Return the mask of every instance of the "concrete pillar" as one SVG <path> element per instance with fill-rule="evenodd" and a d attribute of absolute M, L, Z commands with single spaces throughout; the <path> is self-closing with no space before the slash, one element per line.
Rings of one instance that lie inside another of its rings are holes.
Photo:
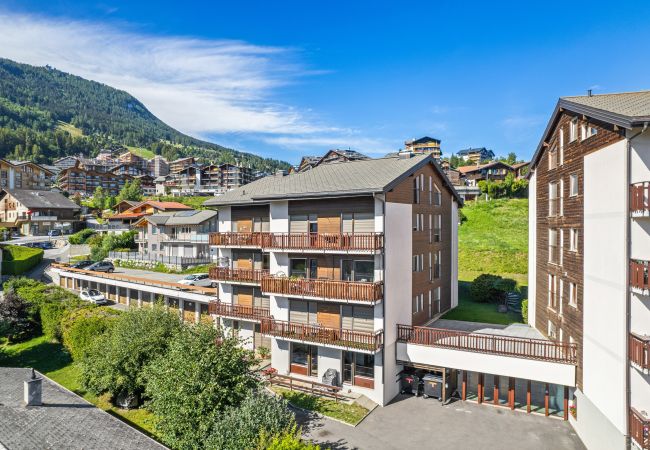
<path fill-rule="evenodd" d="M 200 321 L 200 317 L 201 303 L 197 301 L 195 303 L 195 323 L 199 323 Z"/>
<path fill-rule="evenodd" d="M 140 290 L 138 290 L 138 298 L 137 302 L 138 308 L 141 308 L 142 306 L 142 291 Z"/>
<path fill-rule="evenodd" d="M 184 320 L 185 314 L 184 316 L 185 308 L 185 304 L 184 299 L 180 298 L 178 298 L 178 304 L 179 314 L 182 321 L 184 321 Z"/>
<path fill-rule="evenodd" d="M 131 290 L 130 288 L 126 288 L 126 305 L 129 306 L 130 306 Z"/>

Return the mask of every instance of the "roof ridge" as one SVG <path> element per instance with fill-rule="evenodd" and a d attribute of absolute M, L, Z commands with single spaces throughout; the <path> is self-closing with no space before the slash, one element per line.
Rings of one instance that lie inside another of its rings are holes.
<path fill-rule="evenodd" d="M 561 99 L 580 98 L 585 98 L 603 96 L 627 95 L 631 94 L 635 94 L 650 93 L 650 89 L 646 90 L 632 91 L 617 92 L 607 93 L 603 93 L 588 95 L 580 95 L 566 96 L 560 97 Z"/>

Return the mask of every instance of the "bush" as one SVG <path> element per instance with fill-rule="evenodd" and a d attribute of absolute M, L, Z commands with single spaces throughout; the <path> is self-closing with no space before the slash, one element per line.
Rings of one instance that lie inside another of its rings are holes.
<path fill-rule="evenodd" d="M 42 261 L 44 253 L 43 249 L 32 248 L 28 247 L 11 245 L 7 245 L 2 248 L 2 275 L 18 275 L 28 271 L 37 265 Z"/>
<path fill-rule="evenodd" d="M 137 234 L 137 230 L 132 230 L 119 234 L 114 233 L 106 235 L 96 235 L 89 239 L 88 243 L 91 247 L 91 254 L 90 256 L 93 261 L 99 261 L 105 259 L 108 255 L 110 251 L 115 251 L 116 249 L 127 250 L 135 249 L 135 235 Z"/>
<path fill-rule="evenodd" d="M 177 315 L 166 311 L 159 304 L 152 308 L 132 309 L 118 316 L 111 328 L 111 333 L 106 333 L 100 336 L 85 350 L 85 357 L 80 361 L 82 385 L 91 392 L 98 395 L 107 392 L 115 398 L 119 395 L 137 397 L 143 393 L 145 388 L 144 371 L 153 359 L 165 353 L 170 342 L 182 327 Z"/>
<path fill-rule="evenodd" d="M 521 311 L 523 322 L 524 323 L 528 323 L 528 299 L 526 299 L 522 301 L 521 307 Z"/>
<path fill-rule="evenodd" d="M 100 307 L 99 308 L 72 310 L 67 311 L 63 318 L 61 324 L 63 340 L 64 345 L 71 355 L 74 360 L 81 360 L 86 356 L 91 344 L 112 327 L 119 312 L 109 308 Z"/>
<path fill-rule="evenodd" d="M 270 435 L 266 432 L 262 432 L 257 448 L 259 450 L 320 450 L 320 446 L 303 441 L 300 436 L 300 432 L 296 425 L 294 427 L 276 435 Z"/>
<path fill-rule="evenodd" d="M 215 427 L 228 408 L 239 406 L 259 385 L 260 381 L 252 369 L 255 361 L 251 352 L 242 348 L 240 339 L 232 337 L 223 337 L 221 331 L 210 325 L 183 325 L 181 332 L 172 338 L 166 354 L 159 353 L 157 358 L 145 369 L 146 394 L 150 399 L 147 406 L 157 417 L 156 427 L 157 433 L 167 445 L 173 448 L 254 448 L 255 440 L 252 446 L 241 446 L 227 447 L 205 443 L 215 432 Z M 218 435 L 225 439 L 245 422 L 239 422 Z M 265 416 L 266 411 L 263 407 L 274 408 L 260 402 L 255 413 Z M 256 440 L 259 433 L 255 433 Z"/>
<path fill-rule="evenodd" d="M 285 400 L 263 393 L 257 393 L 246 398 L 239 407 L 231 407 L 227 409 L 219 420 L 206 441 L 206 448 L 217 448 L 225 450 L 252 449 L 259 445 L 261 436 L 266 434 L 276 436 L 295 429 L 295 419 L 293 414 L 288 408 Z"/>
<path fill-rule="evenodd" d="M 87 243 L 88 239 L 96 233 L 93 229 L 85 228 L 76 233 L 70 235 L 68 240 L 70 244 L 76 245 L 85 244 Z"/>
<path fill-rule="evenodd" d="M 505 279 L 499 276 L 490 274 L 482 274 L 473 280 L 470 290 L 471 295 L 476 302 L 487 303 L 496 303 L 504 301 L 508 292 L 513 291 L 516 287 L 516 282 L 511 279 Z"/>
<path fill-rule="evenodd" d="M 24 300 L 14 291 L 6 291 L 4 295 L 0 300 L 0 336 L 6 337 L 11 343 L 24 341 L 39 333 L 40 329 L 37 316 L 34 312 L 29 303 Z"/>

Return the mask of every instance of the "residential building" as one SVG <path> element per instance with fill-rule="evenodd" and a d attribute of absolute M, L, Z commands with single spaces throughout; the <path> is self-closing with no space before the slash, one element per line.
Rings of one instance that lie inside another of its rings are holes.
<path fill-rule="evenodd" d="M 347 150 L 333 149 L 328 151 L 322 156 L 303 156 L 300 163 L 297 167 L 290 168 L 290 173 L 299 172 L 303 172 L 322 164 L 328 164 L 338 162 L 346 162 L 360 160 L 365 160 L 370 158 L 361 153 L 353 150 Z"/>
<path fill-rule="evenodd" d="M 650 294 L 648 278 L 650 255 L 650 182 L 650 91 L 617 94 L 592 95 L 560 98 L 553 112 L 531 163 L 529 178 L 529 322 L 545 336 L 578 346 L 574 407 L 577 415 L 570 421 L 587 447 L 593 449 L 649 448 L 650 408 Z"/>
<path fill-rule="evenodd" d="M 64 231 L 76 231 L 80 223 L 80 214 L 81 208 L 62 194 L 57 191 L 17 189 L 12 190 L 4 188 L 0 192 L 0 221 L 3 227 L 15 229 L 25 236 L 45 235 L 49 230 L 58 229 Z"/>
<path fill-rule="evenodd" d="M 521 163 L 516 163 L 511 166 L 514 172 L 516 179 L 525 179 L 528 174 L 528 173 L 530 166 L 530 162 L 519 162 Z"/>
<path fill-rule="evenodd" d="M 226 191 L 240 187 L 253 181 L 253 173 L 252 169 L 238 165 L 228 164 L 220 164 L 221 176 L 221 187 Z"/>
<path fill-rule="evenodd" d="M 178 211 L 191 211 L 193 208 L 178 202 L 168 202 L 148 200 L 141 202 L 136 202 L 127 208 L 127 205 L 133 202 L 122 201 L 115 208 L 117 213 L 108 218 L 110 224 L 116 225 L 119 224 L 132 225 L 144 217 L 160 213 L 166 213 Z"/>
<path fill-rule="evenodd" d="M 167 175 L 170 171 L 169 164 L 165 158 L 157 154 L 155 157 L 148 161 L 148 171 L 154 178 Z"/>
<path fill-rule="evenodd" d="M 67 156 L 54 161 L 54 166 L 59 168 L 59 170 L 61 170 L 75 166 L 78 160 L 78 156 Z"/>
<path fill-rule="evenodd" d="M 176 172 L 173 172 L 163 177 L 159 177 L 154 180 L 156 195 L 162 195 L 171 194 L 176 196 L 189 195 L 212 195 L 219 194 L 251 182 L 254 178 L 252 169 L 230 164 L 224 164 L 218 165 L 212 164 L 208 165 L 192 164 Z"/>
<path fill-rule="evenodd" d="M 425 136 L 418 139 L 412 139 L 405 142 L 405 151 L 410 151 L 415 153 L 430 154 L 436 159 L 439 160 L 442 155 L 441 146 L 441 142 L 439 139 L 428 137 L 430 136 Z"/>
<path fill-rule="evenodd" d="M 209 245 L 209 233 L 217 230 L 217 212 L 210 210 L 191 210 L 164 212 L 145 216 L 133 224 L 139 231 L 136 240 L 138 247 L 138 255 L 133 258 L 149 260 L 184 267 L 201 264 L 206 264 L 212 261 Z"/>
<path fill-rule="evenodd" d="M 128 151 L 119 155 L 117 159 L 117 164 L 125 164 L 129 166 L 136 167 L 142 171 L 146 172 L 148 170 L 147 165 L 148 167 L 148 161 L 144 158 L 135 154 L 130 151 Z"/>
<path fill-rule="evenodd" d="M 109 149 L 100 149 L 100 150 L 97 156 L 97 159 L 101 161 L 108 161 L 112 162 L 114 160 L 113 151 Z"/>
<path fill-rule="evenodd" d="M 401 156 L 318 165 L 304 172 L 266 177 L 208 200 L 204 205 L 219 208 L 219 231 L 210 235 L 210 243 L 216 251 L 217 267 L 211 270 L 211 277 L 219 286 L 219 301 L 212 304 L 210 309 L 226 329 L 236 331 L 249 347 L 270 346 L 273 367 L 281 374 L 320 382 L 327 371 L 336 373 L 335 382 L 364 395 L 383 406 L 399 393 L 398 375 L 403 368 L 396 358 L 397 324 L 422 325 L 457 305 L 457 236 L 459 197 L 432 156 L 407 154 Z"/>
<path fill-rule="evenodd" d="M 116 196 L 120 191 L 126 182 L 133 178 L 129 175 L 118 175 L 108 172 L 99 172 L 83 168 L 80 161 L 76 161 L 75 166 L 61 170 L 58 176 L 57 183 L 60 189 L 67 192 L 71 195 L 79 193 L 84 196 L 92 196 L 97 187 L 101 186 L 104 191 L 110 195 Z"/>
<path fill-rule="evenodd" d="M 470 161 L 475 164 L 479 164 L 484 161 L 488 161 L 494 159 L 495 155 L 493 151 L 489 150 L 484 147 L 479 148 L 469 148 L 461 150 L 456 153 L 458 157 L 462 158 L 465 161 Z"/>
<path fill-rule="evenodd" d="M 0 188 L 6 188 L 11 190 L 18 189 L 25 189 L 40 190 L 49 189 L 52 184 L 52 172 L 44 167 L 35 163 L 27 161 L 11 161 L 0 159 Z"/>
<path fill-rule="evenodd" d="M 186 168 L 196 164 L 196 158 L 192 157 L 187 157 L 185 158 L 181 158 L 176 160 L 169 163 L 169 173 L 176 173 L 181 171 Z"/>
<path fill-rule="evenodd" d="M 477 186 L 479 181 L 485 180 L 494 181 L 503 181 L 509 173 L 515 173 L 512 167 L 505 163 L 500 161 L 493 161 L 482 165 L 462 166 L 457 169 L 460 173 L 460 176 L 465 180 L 465 184 L 469 186 Z"/>

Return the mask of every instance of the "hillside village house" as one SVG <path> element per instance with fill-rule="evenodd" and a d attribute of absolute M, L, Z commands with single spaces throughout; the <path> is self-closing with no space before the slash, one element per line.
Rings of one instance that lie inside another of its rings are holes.
<path fill-rule="evenodd" d="M 634 448 L 649 449 L 650 409 L 650 286 L 649 280 L 650 251 L 650 91 L 559 98 L 531 164 L 529 224 L 529 322 L 545 336 L 576 345 L 578 350 L 575 398 L 577 415 L 571 421 L 586 446 L 591 449 L 626 449 L 628 437 Z"/>
<path fill-rule="evenodd" d="M 0 188 L 6 188 L 11 190 L 18 189 L 49 189 L 52 183 L 52 172 L 40 165 L 27 161 L 11 161 L 0 159 Z"/>
<path fill-rule="evenodd" d="M 459 157 L 465 161 L 469 161 L 475 164 L 479 164 L 484 161 L 489 161 L 495 158 L 494 152 L 485 148 L 484 146 L 480 148 L 470 148 L 461 150 L 456 153 L 458 157 Z"/>
<path fill-rule="evenodd" d="M 467 186 L 478 186 L 478 182 L 483 180 L 496 181 L 503 181 L 509 173 L 514 173 L 513 167 L 501 161 L 493 161 L 482 165 L 468 166 L 461 166 L 458 169 Z"/>
<path fill-rule="evenodd" d="M 191 207 L 178 202 L 170 202 L 150 200 L 139 202 L 121 201 L 115 208 L 117 212 L 108 218 L 109 224 L 114 225 L 124 224 L 125 225 L 132 225 L 145 216 L 163 212 L 184 211 L 192 210 Z"/>
<path fill-rule="evenodd" d="M 439 139 L 428 137 L 430 136 L 425 136 L 418 139 L 412 139 L 405 142 L 405 151 L 409 151 L 418 154 L 431 154 L 435 159 L 439 160 L 442 155 L 441 146 L 441 142 Z"/>
<path fill-rule="evenodd" d="M 457 305 L 457 234 L 459 198 L 432 156 L 407 154 L 401 156 L 320 165 L 301 173 L 270 176 L 206 201 L 205 206 L 219 207 L 219 232 L 211 234 L 210 244 L 217 249 L 218 267 L 211 270 L 211 278 L 219 282 L 219 302 L 211 305 L 211 312 L 220 317 L 225 329 L 234 329 L 254 347 L 270 338 L 272 365 L 279 373 L 308 380 L 321 381 L 328 368 L 335 371 L 338 382 L 384 406 L 399 392 L 398 374 L 402 369 L 396 358 L 397 324 L 421 325 Z"/>
<path fill-rule="evenodd" d="M 59 192 L 53 191 L 17 189 L 16 190 L 2 189 L 0 193 L 0 221 L 3 227 L 16 229 L 22 234 L 30 236 L 47 234 L 49 230 L 57 229 L 68 232 L 76 231 L 80 224 L 80 207 Z"/>

